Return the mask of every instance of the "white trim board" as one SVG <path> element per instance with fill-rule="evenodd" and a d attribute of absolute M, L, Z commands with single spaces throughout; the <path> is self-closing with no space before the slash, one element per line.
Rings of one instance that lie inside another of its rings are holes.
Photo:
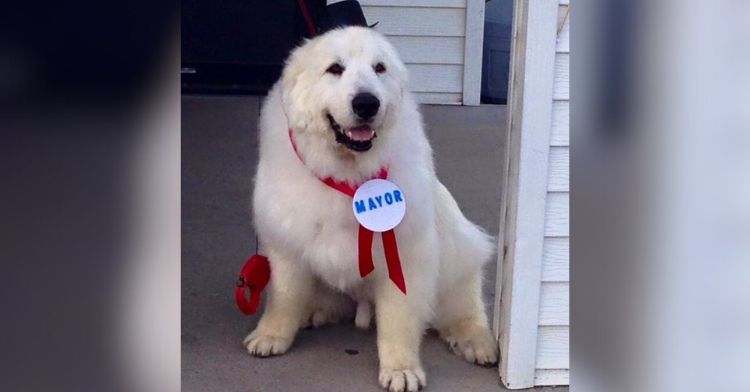
<path fill-rule="evenodd" d="M 482 68 L 482 61 L 484 30 L 485 8 L 485 0 L 467 0 L 466 17 L 465 44 L 463 78 L 463 105 L 475 106 L 480 104 Z"/>
<path fill-rule="evenodd" d="M 503 237 L 498 254 L 503 255 L 503 249 L 507 248 L 499 268 L 501 294 L 497 296 L 499 310 L 500 379 L 507 388 L 514 389 L 533 387 L 537 376 L 536 368 L 545 227 L 548 167 L 551 130 L 558 3 L 547 0 L 514 0 L 514 11 L 508 120 L 508 183 L 505 188 L 507 205 L 503 225 Z"/>

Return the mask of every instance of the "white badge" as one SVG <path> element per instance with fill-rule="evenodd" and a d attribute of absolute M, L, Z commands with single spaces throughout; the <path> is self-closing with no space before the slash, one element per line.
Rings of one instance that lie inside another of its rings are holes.
<path fill-rule="evenodd" d="M 362 226 L 374 232 L 382 232 L 390 230 L 396 227 L 402 220 L 405 215 L 406 207 L 404 196 L 399 187 L 395 184 L 389 181 L 381 179 L 374 179 L 366 182 L 358 188 L 353 198 L 352 208 L 356 219 Z"/>

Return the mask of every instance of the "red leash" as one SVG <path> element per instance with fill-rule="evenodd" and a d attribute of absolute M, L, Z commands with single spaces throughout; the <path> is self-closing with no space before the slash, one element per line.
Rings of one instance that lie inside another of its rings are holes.
<path fill-rule="evenodd" d="M 236 302 L 241 311 L 247 315 L 251 315 L 255 313 L 259 306 L 262 291 L 270 280 L 270 265 L 268 259 L 264 256 L 255 254 L 245 264 L 240 272 L 235 290 L 235 296 Z M 247 291 L 249 291 L 249 301 L 247 295 Z"/>
<path fill-rule="evenodd" d="M 251 315 L 257 311 L 261 298 L 261 293 L 270 280 L 270 264 L 268 258 L 261 255 L 257 254 L 250 257 L 246 262 L 240 272 L 235 290 L 235 297 L 237 305 L 244 314 Z M 304 0 L 298 0 L 298 5 L 303 16 L 310 38 L 314 37 L 316 32 L 315 25 Z"/>
<path fill-rule="evenodd" d="M 309 34 L 311 38 L 315 36 L 316 30 L 311 16 L 304 0 L 298 0 L 297 2 L 301 12 L 302 12 Z"/>
<path fill-rule="evenodd" d="M 382 237 L 386 262 L 390 279 L 406 295 L 406 285 L 400 261 L 395 233 L 393 229 L 382 232 Z M 374 233 L 360 224 L 358 235 L 358 256 L 360 275 L 363 278 L 374 270 L 374 264 L 372 256 L 372 246 L 374 237 Z M 356 187 L 347 182 L 340 182 L 330 177 L 325 178 L 319 178 L 319 180 L 329 187 L 338 191 L 350 197 L 354 197 L 358 186 Z M 388 171 L 387 167 L 382 167 L 377 173 L 367 180 L 380 179 L 387 179 L 388 175 Z M 296 143 L 293 136 L 293 132 L 290 128 L 288 131 L 291 144 L 295 153 L 304 165 L 304 161 L 298 151 Z"/>

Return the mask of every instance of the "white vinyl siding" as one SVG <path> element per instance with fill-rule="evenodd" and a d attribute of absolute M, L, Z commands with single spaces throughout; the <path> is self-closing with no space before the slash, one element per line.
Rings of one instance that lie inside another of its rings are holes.
<path fill-rule="evenodd" d="M 570 59 L 569 37 L 570 25 L 567 1 L 561 1 L 558 10 L 559 33 L 556 44 L 553 90 L 552 126 L 549 153 L 547 199 L 541 293 L 540 298 L 539 327 L 535 379 L 535 385 L 569 385 L 569 288 L 569 171 L 570 159 L 569 136 L 569 81 Z"/>
<path fill-rule="evenodd" d="M 551 237 L 569 237 L 569 192 L 548 192 L 546 199 L 545 213 L 544 232 L 545 239 Z"/>
<path fill-rule="evenodd" d="M 568 326 L 540 326 L 538 330 L 537 341 L 537 363 L 536 361 L 537 370 L 541 369 L 548 370 L 565 370 L 569 369 L 569 332 L 570 330 Z"/>
<path fill-rule="evenodd" d="M 463 37 L 453 37 L 405 36 L 393 35 L 389 37 L 390 42 L 396 47 L 403 61 L 407 64 L 440 64 L 463 65 L 464 40 Z"/>
<path fill-rule="evenodd" d="M 409 72 L 409 86 L 419 103 L 430 104 L 453 104 L 478 105 L 481 85 L 481 53 L 483 37 L 484 11 L 484 0 L 360 0 L 367 22 L 371 24 L 377 23 L 374 29 L 386 35 L 398 51 Z M 329 5 L 338 1 L 328 0 Z"/>
<path fill-rule="evenodd" d="M 368 6 L 382 6 L 405 7 L 433 7 L 452 8 L 466 8 L 466 0 L 359 0 L 359 2 L 363 7 Z M 334 2 L 329 0 L 329 4 Z"/>
<path fill-rule="evenodd" d="M 409 72 L 412 86 L 420 86 L 416 92 L 461 93 L 462 89 L 462 79 L 461 74 L 464 68 L 460 65 L 415 64 L 405 64 Z"/>
<path fill-rule="evenodd" d="M 558 101 L 554 101 L 552 109 L 553 111 L 551 136 L 550 145 L 553 146 L 569 147 L 569 115 L 570 105 L 568 100 L 560 100 Z"/>
<path fill-rule="evenodd" d="M 535 373 L 534 381 L 534 385 L 544 386 L 547 385 L 570 385 L 570 375 L 568 369 L 538 369 Z"/>
<path fill-rule="evenodd" d="M 465 8 L 459 8 L 402 7 L 385 6 L 363 6 L 363 11 L 369 24 L 377 23 L 374 29 L 386 35 L 413 36 L 463 37 L 465 33 Z"/>
<path fill-rule="evenodd" d="M 551 145 L 550 150 L 548 169 L 548 186 L 547 190 L 550 192 L 569 192 L 569 165 L 570 155 L 568 146 L 557 146 Z"/>
<path fill-rule="evenodd" d="M 543 250 L 543 256 L 542 283 L 551 282 L 569 282 L 569 270 L 570 242 L 569 237 L 548 237 L 544 239 Z"/>
<path fill-rule="evenodd" d="M 553 94 L 553 98 L 557 101 L 565 101 L 569 100 L 569 71 L 570 55 L 567 53 L 557 53 L 555 61 L 555 73 Z"/>
<path fill-rule="evenodd" d="M 458 93 L 438 93 L 416 92 L 414 94 L 417 101 L 423 104 L 453 104 L 460 105 L 462 102 L 462 94 Z"/>
<path fill-rule="evenodd" d="M 539 326 L 569 326 L 569 282 L 543 282 L 541 290 L 539 317 Z"/>

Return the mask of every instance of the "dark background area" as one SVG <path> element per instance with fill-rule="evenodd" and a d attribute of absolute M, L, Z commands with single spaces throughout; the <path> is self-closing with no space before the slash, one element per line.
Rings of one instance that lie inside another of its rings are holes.
<path fill-rule="evenodd" d="M 229 0 L 219 1 L 195 0 L 183 0 L 181 20 L 181 78 L 182 92 L 190 94 L 223 94 L 264 95 L 278 78 L 287 55 L 308 34 L 298 1 Z M 512 0 L 493 0 L 487 2 L 485 15 L 481 103 L 505 104 L 507 95 L 511 33 Z M 324 11 L 326 0 L 304 0 L 308 10 L 316 24 Z"/>
<path fill-rule="evenodd" d="M 181 81 L 183 93 L 218 93 L 265 94 L 280 75 L 283 63 L 288 54 L 308 33 L 297 1 L 234 0 L 216 1 L 194 0 L 182 0 L 181 47 Z M 325 0 L 305 0 L 312 18 L 316 19 L 325 6 Z"/>

